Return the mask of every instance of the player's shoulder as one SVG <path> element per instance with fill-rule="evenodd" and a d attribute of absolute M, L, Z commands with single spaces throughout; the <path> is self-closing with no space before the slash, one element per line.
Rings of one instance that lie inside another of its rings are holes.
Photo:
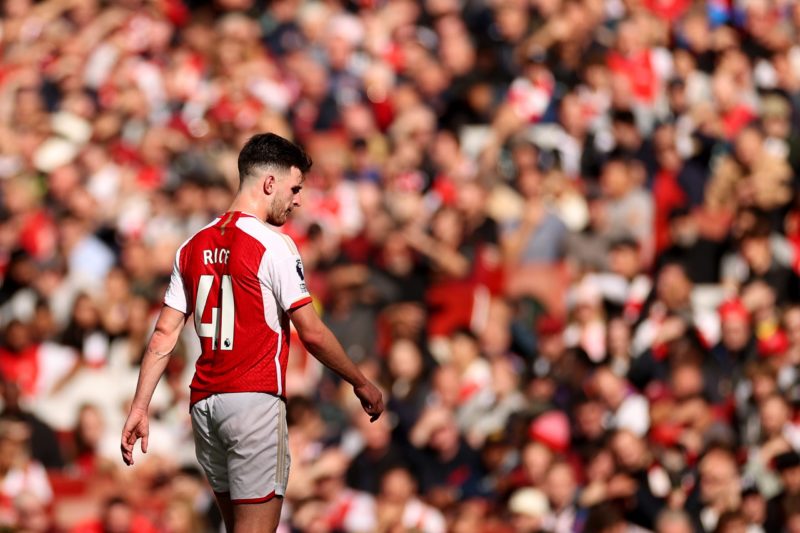
<path fill-rule="evenodd" d="M 239 218 L 236 222 L 237 228 L 262 244 L 264 248 L 274 254 L 282 254 L 299 255 L 298 249 L 291 237 L 280 232 L 256 218 L 251 216 Z"/>

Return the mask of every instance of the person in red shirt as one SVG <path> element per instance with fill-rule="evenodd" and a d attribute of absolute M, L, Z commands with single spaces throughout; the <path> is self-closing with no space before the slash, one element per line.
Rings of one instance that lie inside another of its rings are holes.
<path fill-rule="evenodd" d="M 342 347 L 312 307 L 301 259 L 293 240 L 275 229 L 286 222 L 294 208 L 299 207 L 304 175 L 312 162 L 300 147 L 272 133 L 254 135 L 239 153 L 240 188 L 229 210 L 197 233 L 179 248 L 159 319 L 145 352 L 134 400 L 122 433 L 121 448 L 124 463 L 133 464 L 133 450 L 138 439 L 142 438 L 141 451 L 146 454 L 148 442 L 148 406 L 157 383 L 164 372 L 184 324 L 191 314 L 202 348 L 191 385 L 190 404 L 197 456 L 214 491 L 228 531 L 245 532 L 276 531 L 289 472 L 285 402 L 285 375 L 289 356 L 290 320 L 308 351 L 351 385 L 367 414 L 375 421 L 383 411 L 382 395 L 347 356 Z"/>
<path fill-rule="evenodd" d="M 7 324 L 3 341 L 0 345 L 0 379 L 13 384 L 19 388 L 21 395 L 27 398 L 34 398 L 40 387 L 41 372 L 38 355 L 39 347 L 32 335 L 32 331 L 30 326 L 18 320 L 12 320 Z"/>

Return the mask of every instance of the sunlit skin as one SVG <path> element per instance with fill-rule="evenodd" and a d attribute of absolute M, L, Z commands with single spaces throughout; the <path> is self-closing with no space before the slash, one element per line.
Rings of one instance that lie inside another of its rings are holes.
<path fill-rule="evenodd" d="M 259 167 L 243 180 L 239 191 L 230 208 L 231 211 L 238 211 L 247 212 L 258 216 L 270 225 L 281 226 L 286 223 L 294 209 L 301 206 L 301 194 L 305 177 L 298 167 L 292 166 L 288 170 L 280 171 L 267 167 Z"/>
<path fill-rule="evenodd" d="M 300 150 L 294 158 L 297 164 L 279 162 L 292 157 L 271 157 L 271 143 L 277 142 L 280 147 L 286 143 L 271 137 L 255 136 L 244 148 L 239 163 L 240 185 L 224 221 L 219 220 L 220 232 L 224 233 L 235 212 L 246 213 L 273 226 L 283 226 L 295 208 L 301 206 L 300 194 L 303 188 L 303 169 L 310 167 L 311 161 Z M 123 461 L 128 465 L 133 465 L 133 449 L 140 438 L 142 454 L 147 452 L 149 433 L 148 407 L 156 386 L 167 369 L 168 357 L 174 350 L 188 317 L 187 313 L 164 303 L 147 346 L 140 370 L 136 391 L 122 434 L 120 447 Z M 309 353 L 351 385 L 373 423 L 383 411 L 382 394 L 363 374 L 349 358 L 330 330 L 322 323 L 313 306 L 301 305 L 285 310 L 301 341 Z M 277 531 L 283 499 L 277 489 L 268 495 L 266 501 L 247 501 L 244 506 L 232 498 L 233 491 L 223 487 L 213 491 L 227 531 Z M 320 479 L 320 492 L 340 493 L 342 485 Z M 297 249 L 288 237 L 289 251 L 297 255 Z M 303 279 L 301 259 L 297 259 L 298 276 Z M 337 467 L 336 473 L 340 478 L 344 471 Z M 204 252 L 203 262 L 209 261 Z M 284 150 L 298 152 L 285 147 Z"/>
<path fill-rule="evenodd" d="M 288 173 L 282 176 L 268 175 L 264 180 L 263 188 L 266 194 L 271 194 L 272 197 L 267 214 L 266 222 L 275 226 L 281 226 L 286 223 L 294 208 L 301 207 L 301 201 L 300 196 L 303 186 L 304 176 L 297 167 L 291 167 Z"/>

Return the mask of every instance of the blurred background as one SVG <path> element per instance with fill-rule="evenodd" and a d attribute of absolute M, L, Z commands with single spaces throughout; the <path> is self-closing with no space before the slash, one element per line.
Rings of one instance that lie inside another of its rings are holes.
<path fill-rule="evenodd" d="M 200 347 L 192 328 L 187 328 L 153 401 L 149 454 L 125 469 L 119 457 L 119 434 L 178 244 L 227 208 L 238 185 L 236 158 L 241 145 L 255 132 L 274 131 L 303 145 L 314 159 L 296 216 L 284 229 L 299 245 L 316 307 L 352 357 L 385 390 L 389 412 L 371 426 L 347 388 L 294 342 L 287 383 L 292 467 L 281 532 L 588 532 L 800 532 L 800 282 L 800 121 L 800 4 L 790 0 L 275 0 L 4 0 L 0 22 L 0 406 L 0 530 L 23 532 L 219 532 L 213 497 L 195 463 L 188 411 L 188 385 Z"/>

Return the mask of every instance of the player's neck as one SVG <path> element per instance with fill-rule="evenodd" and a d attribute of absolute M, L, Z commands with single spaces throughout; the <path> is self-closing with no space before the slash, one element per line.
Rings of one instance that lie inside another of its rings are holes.
<path fill-rule="evenodd" d="M 267 212 L 267 208 L 245 191 L 239 191 L 235 197 L 228 211 L 238 211 L 248 213 L 257 217 L 262 221 L 266 219 Z"/>

